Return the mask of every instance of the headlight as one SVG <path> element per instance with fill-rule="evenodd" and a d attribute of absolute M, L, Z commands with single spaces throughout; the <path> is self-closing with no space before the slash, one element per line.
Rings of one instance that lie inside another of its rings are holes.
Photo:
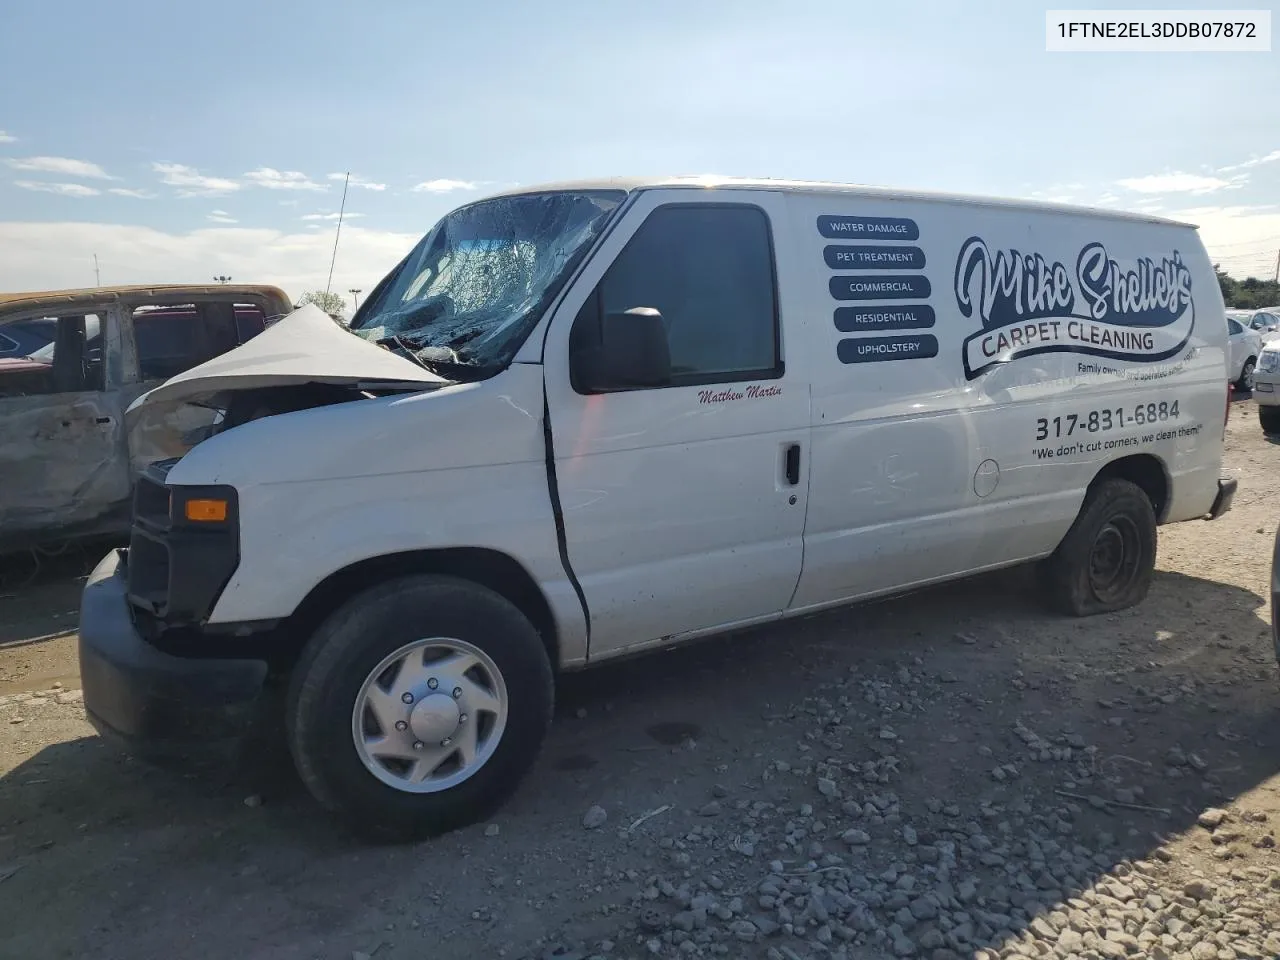
<path fill-rule="evenodd" d="M 1264 350 L 1261 354 L 1259 359 L 1258 366 L 1259 371 L 1268 373 L 1273 372 L 1280 368 L 1280 351 L 1270 351 Z"/>

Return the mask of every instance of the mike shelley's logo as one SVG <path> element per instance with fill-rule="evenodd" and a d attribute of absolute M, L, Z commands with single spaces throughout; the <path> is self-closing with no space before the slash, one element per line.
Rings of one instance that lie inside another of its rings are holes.
<path fill-rule="evenodd" d="M 1157 262 L 1148 258 L 1122 263 L 1111 258 L 1101 243 L 1090 243 L 1079 252 L 1072 272 L 1062 263 L 1013 249 L 992 251 L 981 237 L 966 239 L 956 260 L 954 291 L 962 315 L 981 319 L 983 329 L 964 340 L 964 365 L 967 379 L 973 379 L 993 364 L 1044 353 L 1071 352 L 1117 360 L 1149 363 L 1169 359 L 1187 346 L 1194 324 L 1191 274 L 1178 252 Z"/>

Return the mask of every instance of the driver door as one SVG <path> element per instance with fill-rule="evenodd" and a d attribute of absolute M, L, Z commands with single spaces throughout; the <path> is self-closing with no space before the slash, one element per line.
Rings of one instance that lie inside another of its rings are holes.
<path fill-rule="evenodd" d="M 591 630 L 590 655 L 595 657 L 725 626 L 775 617 L 788 607 L 800 574 L 808 480 L 809 390 L 803 375 L 785 367 L 788 327 L 776 277 L 786 275 L 794 247 L 780 236 L 787 228 L 784 199 L 778 194 L 704 191 L 646 191 L 636 199 L 579 277 L 553 318 L 543 353 L 555 468 L 569 562 L 585 596 Z M 571 351 L 609 313 L 648 306 L 661 311 L 670 346 L 673 380 L 666 386 L 581 392 L 572 384 Z"/>

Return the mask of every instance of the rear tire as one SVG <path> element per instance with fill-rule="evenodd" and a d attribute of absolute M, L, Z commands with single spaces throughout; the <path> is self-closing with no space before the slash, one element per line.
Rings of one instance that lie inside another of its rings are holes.
<path fill-rule="evenodd" d="M 1121 610 L 1138 604 L 1146 597 L 1153 577 L 1156 554 L 1156 518 L 1150 501 L 1141 488 L 1127 480 L 1109 479 L 1090 488 L 1079 514 L 1057 549 L 1042 565 L 1043 581 L 1051 604 L 1061 612 L 1080 617 Z"/>
<path fill-rule="evenodd" d="M 1264 433 L 1271 435 L 1280 434 L 1280 407 L 1272 407 L 1259 405 L 1258 410 L 1259 422 Z"/>
<path fill-rule="evenodd" d="M 487 818 L 513 794 L 536 758 L 551 722 L 554 697 L 553 673 L 547 650 L 535 628 L 514 605 L 493 591 L 468 581 L 444 576 L 410 576 L 374 587 L 349 600 L 323 623 L 307 645 L 293 672 L 286 715 L 290 750 L 304 783 L 319 802 L 359 835 L 377 841 L 404 841 L 434 836 Z M 471 736 L 470 763 L 461 752 L 443 763 L 443 778 L 431 771 L 414 784 L 414 767 L 455 740 L 461 745 L 465 723 L 477 730 L 483 715 L 489 732 Z M 428 641 L 476 664 L 470 675 L 456 674 L 454 678 L 419 647 Z M 400 688 L 416 652 L 417 683 Z M 370 707 L 373 684 L 383 693 L 375 714 Z M 441 723 L 452 724 L 461 717 L 459 727 L 442 732 Z M 457 700 L 459 712 L 443 717 Z M 378 741 L 397 740 L 389 749 Z M 407 738 L 411 751 L 398 742 Z"/>

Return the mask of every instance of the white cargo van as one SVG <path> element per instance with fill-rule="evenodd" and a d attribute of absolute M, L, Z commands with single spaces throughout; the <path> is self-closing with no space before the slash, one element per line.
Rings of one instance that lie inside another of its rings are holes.
<path fill-rule="evenodd" d="M 318 799 L 363 832 L 401 836 L 429 834 L 487 817 L 514 790 L 548 732 L 556 674 L 637 651 L 1009 565 L 1041 560 L 1048 597 L 1065 614 L 1086 615 L 1139 603 L 1152 580 L 1157 524 L 1218 516 L 1229 507 L 1236 483 L 1220 478 L 1227 395 L 1225 309 L 1211 264 L 1193 226 L 1114 212 L 821 184 L 698 180 L 575 184 L 524 190 L 467 205 L 446 216 L 372 293 L 347 330 L 312 306 L 293 313 L 242 347 L 174 378 L 139 400 L 130 416 L 194 401 L 222 412 L 216 430 L 179 460 L 159 463 L 137 485 L 131 547 L 104 558 L 84 589 L 80 637 L 85 704 L 97 727 L 156 754 L 234 735 L 274 680 L 287 687 L 288 738 L 302 777 Z"/>

